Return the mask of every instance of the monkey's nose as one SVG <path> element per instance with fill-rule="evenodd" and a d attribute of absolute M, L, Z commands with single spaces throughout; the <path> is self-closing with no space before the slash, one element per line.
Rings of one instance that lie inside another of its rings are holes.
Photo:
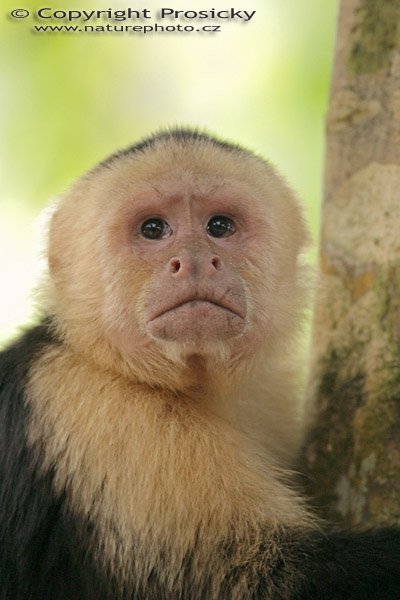
<path fill-rule="evenodd" d="M 219 256 L 215 255 L 204 257 L 173 257 L 169 262 L 169 272 L 175 277 L 184 277 L 197 275 L 212 276 L 217 271 L 221 270 L 222 266 L 222 262 Z"/>

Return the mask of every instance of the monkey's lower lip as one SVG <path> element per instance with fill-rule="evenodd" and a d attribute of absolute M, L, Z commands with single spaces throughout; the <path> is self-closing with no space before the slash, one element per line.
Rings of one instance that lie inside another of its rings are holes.
<path fill-rule="evenodd" d="M 228 312 L 237 317 L 244 319 L 244 315 L 230 307 L 220 304 L 211 300 L 203 299 L 191 299 L 172 306 L 164 310 L 151 318 L 148 322 L 151 322 L 165 315 L 170 312 L 180 309 L 184 307 L 189 307 L 194 309 L 199 308 L 199 309 L 204 308 L 215 308 L 220 309 Z"/>

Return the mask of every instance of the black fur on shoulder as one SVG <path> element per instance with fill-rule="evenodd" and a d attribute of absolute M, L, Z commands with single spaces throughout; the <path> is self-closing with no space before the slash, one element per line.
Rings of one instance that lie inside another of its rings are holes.
<path fill-rule="evenodd" d="M 40 477 L 36 469 L 35 452 L 28 446 L 26 436 L 26 425 L 29 418 L 29 410 L 25 402 L 25 386 L 29 367 L 46 346 L 57 343 L 51 332 L 51 325 L 45 322 L 29 331 L 7 349 L 0 353 L 0 600 L 87 600 L 92 599 L 107 600 L 113 597 L 94 583 L 102 579 L 94 576 L 81 541 L 82 536 L 90 539 L 90 523 L 80 523 L 76 516 L 71 515 L 65 505 L 64 498 L 55 496 L 52 490 L 52 472 Z"/>
<path fill-rule="evenodd" d="M 335 531 L 320 534 L 310 541 L 312 545 L 312 551 L 303 564 L 303 583 L 293 600 L 400 600 L 400 529 L 396 527 L 370 530 L 362 532 L 346 531 Z"/>

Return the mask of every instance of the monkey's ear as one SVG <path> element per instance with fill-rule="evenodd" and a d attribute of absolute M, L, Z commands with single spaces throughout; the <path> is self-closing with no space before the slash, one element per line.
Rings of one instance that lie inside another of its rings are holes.
<path fill-rule="evenodd" d="M 312 243 L 312 237 L 306 220 L 304 217 L 304 210 L 302 205 L 298 200 L 296 196 L 292 193 L 292 200 L 290 204 L 290 210 L 286 212 L 285 219 L 288 234 L 291 241 L 291 251 L 293 254 L 293 258 L 296 260 L 299 255 L 308 250 Z"/>
<path fill-rule="evenodd" d="M 48 264 L 50 273 L 52 277 L 56 276 L 59 271 L 60 271 L 62 262 L 60 258 L 61 254 L 61 249 L 63 237 L 63 226 L 59 208 L 57 207 L 54 211 L 49 222 L 48 233 Z"/>
<path fill-rule="evenodd" d="M 73 264 L 74 260 L 79 257 L 79 251 L 76 246 L 78 245 L 81 237 L 78 230 L 83 211 L 77 204 L 73 193 L 68 192 L 56 202 L 52 209 L 48 225 L 48 234 L 47 255 L 50 274 L 52 278 L 59 276 L 68 266 Z"/>

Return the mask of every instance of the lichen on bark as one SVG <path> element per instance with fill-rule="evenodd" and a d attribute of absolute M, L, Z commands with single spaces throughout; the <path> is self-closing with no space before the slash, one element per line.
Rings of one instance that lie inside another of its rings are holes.
<path fill-rule="evenodd" d="M 358 74 L 375 72 L 388 65 L 391 53 L 400 46 L 400 0 L 362 0 L 358 13 L 358 19 L 353 31 L 354 40 L 349 58 L 349 66 L 351 70 Z"/>
<path fill-rule="evenodd" d="M 319 383 L 317 394 L 319 399 L 318 426 L 310 432 L 306 458 L 308 466 L 309 490 L 313 504 L 324 518 L 335 521 L 343 520 L 343 514 L 340 506 L 345 500 L 342 493 L 347 494 L 350 482 L 343 491 L 338 486 L 350 469 L 353 456 L 353 444 L 350 429 L 342 424 L 343 414 L 348 420 L 353 421 L 355 412 L 362 400 L 364 377 L 362 370 L 352 371 L 353 362 L 348 362 L 354 353 L 359 354 L 357 349 L 350 347 L 346 349 L 331 348 L 320 366 Z"/>
<path fill-rule="evenodd" d="M 309 438 L 306 454 L 311 495 L 323 516 L 331 520 L 342 520 L 351 524 L 381 524 L 400 520 L 400 245 L 399 238 L 400 216 L 400 166 L 374 162 L 356 172 L 336 187 L 324 205 L 321 241 L 321 279 L 314 321 L 313 345 L 314 383 L 317 401 L 317 420 Z"/>

